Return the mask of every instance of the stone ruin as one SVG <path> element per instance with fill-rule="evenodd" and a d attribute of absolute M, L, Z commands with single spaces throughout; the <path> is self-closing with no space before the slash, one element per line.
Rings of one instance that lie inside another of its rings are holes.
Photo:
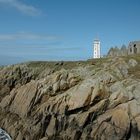
<path fill-rule="evenodd" d="M 125 56 L 130 55 L 140 54 L 140 41 L 133 41 L 129 43 L 128 47 L 127 48 L 124 44 L 121 48 L 116 47 L 112 48 L 111 47 L 107 55 L 107 57 L 121 56 Z"/>
<path fill-rule="evenodd" d="M 130 42 L 128 48 L 128 55 L 135 54 L 140 54 L 140 41 L 133 41 L 135 42 Z"/>

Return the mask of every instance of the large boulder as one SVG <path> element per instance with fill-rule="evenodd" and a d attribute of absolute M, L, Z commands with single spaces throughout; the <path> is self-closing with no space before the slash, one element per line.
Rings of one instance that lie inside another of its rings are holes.
<path fill-rule="evenodd" d="M 128 65 L 131 67 L 135 67 L 138 63 L 135 59 L 131 59 L 128 61 Z"/>

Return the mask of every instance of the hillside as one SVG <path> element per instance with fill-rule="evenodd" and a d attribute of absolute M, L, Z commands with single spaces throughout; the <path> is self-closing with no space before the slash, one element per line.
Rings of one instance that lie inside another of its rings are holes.
<path fill-rule="evenodd" d="M 0 127 L 7 131 L 13 140 L 140 140 L 140 56 L 133 56 L 121 57 L 94 59 L 94 60 L 71 62 L 31 62 L 8 66 L 0 67 Z"/>

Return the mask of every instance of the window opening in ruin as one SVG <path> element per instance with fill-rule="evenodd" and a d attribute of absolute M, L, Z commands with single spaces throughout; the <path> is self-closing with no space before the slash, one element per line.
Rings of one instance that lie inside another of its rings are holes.
<path fill-rule="evenodd" d="M 134 44 L 134 54 L 138 53 L 137 52 L 136 44 Z"/>

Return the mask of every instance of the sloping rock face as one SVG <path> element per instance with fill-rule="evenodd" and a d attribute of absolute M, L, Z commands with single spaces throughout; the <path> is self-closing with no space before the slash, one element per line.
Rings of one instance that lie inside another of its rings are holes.
<path fill-rule="evenodd" d="M 25 64 L 20 66 L 15 65 L 15 66 L 1 68 L 0 72 L 0 127 L 9 133 L 13 140 L 126 140 L 140 140 L 140 78 L 134 78 L 133 74 L 128 71 L 134 69 L 140 64 L 140 58 L 135 60 L 131 58 L 128 60 L 121 58 L 115 58 L 113 59 L 108 59 L 101 61 L 101 60 L 93 62 L 83 62 L 76 64 L 76 67 L 69 69 L 65 68 L 65 64 L 59 66 L 59 70 L 48 72 L 49 67 L 44 69 L 40 74 L 36 75 L 35 71 Z M 21 70 L 16 70 L 17 68 Z"/>

